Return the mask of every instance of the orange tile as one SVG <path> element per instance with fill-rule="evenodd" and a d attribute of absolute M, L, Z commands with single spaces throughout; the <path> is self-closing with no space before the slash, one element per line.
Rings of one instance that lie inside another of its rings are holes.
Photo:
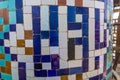
<path fill-rule="evenodd" d="M 83 0 L 75 0 L 75 6 L 82 6 L 83 2 Z"/>
<path fill-rule="evenodd" d="M 66 4 L 66 0 L 58 0 L 58 5 L 61 6 L 65 6 Z"/>
<path fill-rule="evenodd" d="M 7 74 L 11 74 L 11 68 L 6 68 L 6 72 Z"/>
<path fill-rule="evenodd" d="M 25 54 L 28 55 L 32 55 L 33 53 L 33 48 L 25 48 Z"/>
<path fill-rule="evenodd" d="M 5 58 L 4 54 L 0 54 L 0 59 L 4 59 Z"/>
<path fill-rule="evenodd" d="M 17 47 L 25 47 L 25 41 L 23 40 L 17 40 Z"/>
<path fill-rule="evenodd" d="M 5 73 L 6 72 L 5 67 L 1 67 L 1 72 Z"/>
<path fill-rule="evenodd" d="M 4 26 L 0 25 L 0 32 L 3 32 L 3 27 Z"/>
<path fill-rule="evenodd" d="M 11 68 L 11 62 L 7 61 L 6 62 L 6 68 Z"/>
<path fill-rule="evenodd" d="M 76 74 L 76 80 L 82 80 L 82 74 Z"/>
<path fill-rule="evenodd" d="M 25 39 L 33 39 L 33 31 L 32 30 L 29 30 L 25 31 Z"/>
<path fill-rule="evenodd" d="M 61 80 L 68 80 L 68 76 L 61 76 Z"/>

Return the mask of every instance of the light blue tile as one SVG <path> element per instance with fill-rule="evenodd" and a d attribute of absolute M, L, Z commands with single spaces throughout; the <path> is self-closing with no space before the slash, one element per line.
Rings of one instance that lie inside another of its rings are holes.
<path fill-rule="evenodd" d="M 0 46 L 0 53 L 3 54 L 4 52 L 4 47 L 2 46 Z"/>
<path fill-rule="evenodd" d="M 0 39 L 4 39 L 4 33 L 2 32 L 0 32 Z"/>
<path fill-rule="evenodd" d="M 9 9 L 10 11 L 14 11 L 15 9 L 15 0 L 9 0 Z M 11 5 L 12 5 L 12 6 L 11 7 Z"/>
<path fill-rule="evenodd" d="M 3 28 L 4 33 L 5 32 L 9 32 L 10 31 L 9 26 L 10 25 L 4 25 Z"/>
<path fill-rule="evenodd" d="M 0 62 L 0 66 L 5 67 L 6 65 L 6 61 L 1 59 Z"/>
<path fill-rule="evenodd" d="M 1 72 L 2 79 L 7 80 L 12 80 L 12 76 L 8 74 L 2 73 Z"/>
<path fill-rule="evenodd" d="M 0 17 L 0 24 L 3 24 L 3 17 Z"/>
<path fill-rule="evenodd" d="M 16 12 L 14 11 L 10 11 L 9 14 L 9 20 L 10 24 L 16 24 Z"/>
<path fill-rule="evenodd" d="M 10 61 L 11 59 L 11 55 L 9 54 L 5 54 L 5 60 Z"/>
<path fill-rule="evenodd" d="M 8 8 L 8 1 L 2 1 L 4 2 L 0 2 L 0 9 L 3 9 Z M 11 1 L 12 0 L 10 0 L 10 1 Z"/>

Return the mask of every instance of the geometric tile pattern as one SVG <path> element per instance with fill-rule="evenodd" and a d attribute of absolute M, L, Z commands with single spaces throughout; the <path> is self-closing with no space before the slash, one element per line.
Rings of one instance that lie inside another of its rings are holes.
<path fill-rule="evenodd" d="M 111 36 L 110 38 L 111 32 L 111 19 L 110 17 L 112 12 L 112 8 L 113 0 L 0 0 L 0 79 L 3 80 L 100 80 L 105 79 L 110 80 L 111 74 Z"/>

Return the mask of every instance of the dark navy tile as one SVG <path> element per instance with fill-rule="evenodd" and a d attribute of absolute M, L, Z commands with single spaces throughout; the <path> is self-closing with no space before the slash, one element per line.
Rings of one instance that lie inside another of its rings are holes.
<path fill-rule="evenodd" d="M 47 77 L 47 70 L 41 70 L 39 71 L 37 70 L 36 69 L 34 73 L 35 77 Z"/>
<path fill-rule="evenodd" d="M 58 75 L 57 74 L 56 70 L 48 70 L 48 76 L 50 77 Z"/>
<path fill-rule="evenodd" d="M 41 62 L 41 56 L 34 56 L 34 62 Z"/>
<path fill-rule="evenodd" d="M 88 72 L 88 68 L 89 62 L 88 64 L 88 59 L 83 59 L 82 66 L 83 72 Z"/>
<path fill-rule="evenodd" d="M 98 20 L 99 22 L 100 18 L 100 9 L 97 9 L 96 7 L 95 12 L 95 20 Z"/>
<path fill-rule="evenodd" d="M 70 68 L 70 75 L 73 74 L 78 74 L 82 73 L 82 68 L 81 67 L 78 67 L 74 68 Z"/>
<path fill-rule="evenodd" d="M 17 10 L 16 11 L 16 15 L 17 23 L 23 23 L 23 10 L 21 9 Z"/>
<path fill-rule="evenodd" d="M 99 56 L 96 56 L 95 59 L 95 61 L 99 61 Z"/>
<path fill-rule="evenodd" d="M 89 9 L 86 7 L 76 7 L 76 13 L 79 14 L 88 14 L 89 13 Z"/>
<path fill-rule="evenodd" d="M 89 26 L 88 23 L 83 23 L 82 26 L 82 36 L 88 36 L 88 32 L 89 28 L 87 27 Z"/>
<path fill-rule="evenodd" d="M 5 32 L 4 35 L 4 39 L 9 39 L 9 32 Z"/>
<path fill-rule="evenodd" d="M 49 55 L 45 55 L 43 56 L 42 57 L 41 62 L 50 62 L 51 60 L 51 56 Z"/>
<path fill-rule="evenodd" d="M 88 38 L 83 38 L 83 58 L 88 58 L 89 49 Z"/>
<path fill-rule="evenodd" d="M 50 6 L 50 13 L 53 12 L 58 12 L 58 6 Z"/>
<path fill-rule="evenodd" d="M 18 65 L 19 69 L 26 69 L 26 63 L 22 62 L 19 62 Z"/>
<path fill-rule="evenodd" d="M 80 30 L 81 28 L 81 23 L 68 23 L 68 30 Z"/>
<path fill-rule="evenodd" d="M 40 55 L 41 53 L 41 46 L 40 35 L 34 35 L 33 39 L 34 51 L 34 55 Z"/>
<path fill-rule="evenodd" d="M 35 18 L 40 18 L 40 6 L 32 6 L 32 17 Z"/>
<path fill-rule="evenodd" d="M 0 46 L 4 46 L 4 40 L 2 39 L 0 39 Z"/>
<path fill-rule="evenodd" d="M 58 46 L 59 42 L 58 41 L 58 31 L 50 31 L 50 46 Z"/>
<path fill-rule="evenodd" d="M 76 7 L 72 6 L 68 6 L 68 22 L 75 22 L 75 17 L 76 11 Z"/>
<path fill-rule="evenodd" d="M 8 54 L 10 53 L 10 48 L 9 47 L 5 47 L 5 53 L 9 53 Z"/>
<path fill-rule="evenodd" d="M 59 69 L 59 56 L 57 55 L 51 55 L 51 59 L 52 69 Z"/>
<path fill-rule="evenodd" d="M 81 45 L 82 43 L 82 38 L 75 38 L 75 45 Z"/>
<path fill-rule="evenodd" d="M 26 69 L 18 69 L 19 74 L 18 72 L 19 76 L 18 74 L 19 77 L 19 80 L 26 80 Z"/>
<path fill-rule="evenodd" d="M 17 61 L 17 55 L 15 54 L 11 54 L 11 57 L 12 61 Z"/>
<path fill-rule="evenodd" d="M 16 25 L 10 25 L 10 31 L 16 31 Z"/>
<path fill-rule="evenodd" d="M 34 18 L 33 21 L 33 33 L 36 34 L 40 34 L 40 18 Z"/>
<path fill-rule="evenodd" d="M 41 31 L 41 39 L 49 39 L 49 31 Z"/>
<path fill-rule="evenodd" d="M 57 76 L 68 75 L 69 73 L 69 69 L 58 69 L 57 72 Z"/>
<path fill-rule="evenodd" d="M 50 30 L 58 30 L 58 13 L 57 12 L 54 12 L 50 13 Z"/>
<path fill-rule="evenodd" d="M 82 15 L 82 23 L 88 23 L 88 20 L 89 16 L 85 14 L 86 15 Z"/>
<path fill-rule="evenodd" d="M 34 63 L 34 69 L 40 69 L 38 70 L 42 69 L 42 63 Z"/>
<path fill-rule="evenodd" d="M 23 5 L 23 0 L 15 0 L 16 8 L 17 9 L 22 9 Z"/>
<path fill-rule="evenodd" d="M 95 30 L 99 30 L 100 28 L 100 21 L 95 20 Z"/>
<path fill-rule="evenodd" d="M 89 79 L 90 80 L 99 80 L 99 76 L 96 76 Z"/>

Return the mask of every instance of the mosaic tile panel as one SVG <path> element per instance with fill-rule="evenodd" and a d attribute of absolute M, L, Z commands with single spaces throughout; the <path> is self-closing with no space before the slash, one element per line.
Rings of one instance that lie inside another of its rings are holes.
<path fill-rule="evenodd" d="M 111 36 L 110 38 L 111 32 L 111 19 L 110 17 L 112 12 L 112 8 L 113 0 L 0 0 L 0 79 L 3 80 L 103 80 L 105 79 L 110 80 L 112 74 L 111 71 Z"/>

